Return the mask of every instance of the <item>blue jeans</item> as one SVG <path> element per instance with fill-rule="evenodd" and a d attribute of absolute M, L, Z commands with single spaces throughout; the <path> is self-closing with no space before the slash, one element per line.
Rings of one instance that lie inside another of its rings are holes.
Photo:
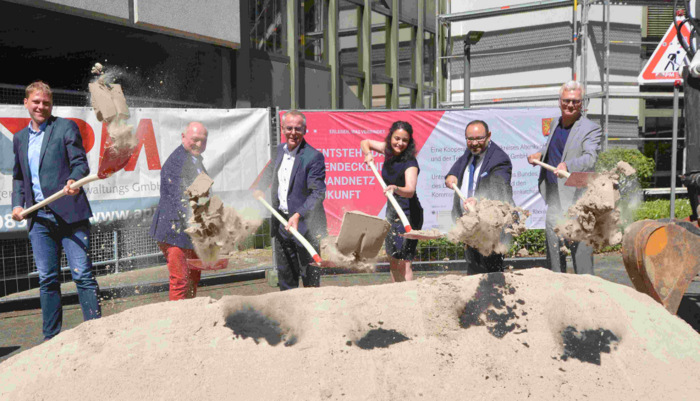
<path fill-rule="evenodd" d="M 90 258 L 88 253 L 89 247 L 90 226 L 88 220 L 71 224 L 67 223 L 53 213 L 40 210 L 33 219 L 33 225 L 29 233 L 29 237 L 32 245 L 34 258 L 39 275 L 40 289 L 40 299 L 43 321 L 43 334 L 45 339 L 49 339 L 60 333 L 62 324 L 62 311 L 60 282 L 59 278 L 61 250 L 64 249 L 67 257 L 72 278 L 76 285 L 84 319 L 89 320 L 101 317 L 101 307 L 98 300 L 99 288 L 93 272 Z"/>

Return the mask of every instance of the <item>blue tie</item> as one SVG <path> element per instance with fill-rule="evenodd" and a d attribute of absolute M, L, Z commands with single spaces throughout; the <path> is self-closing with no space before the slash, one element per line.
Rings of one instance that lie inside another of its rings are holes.
<path fill-rule="evenodd" d="M 474 190 L 473 189 L 475 168 L 477 163 L 478 158 L 475 156 L 473 156 L 472 160 L 469 166 L 468 190 L 468 192 L 467 197 L 473 197 Z"/>

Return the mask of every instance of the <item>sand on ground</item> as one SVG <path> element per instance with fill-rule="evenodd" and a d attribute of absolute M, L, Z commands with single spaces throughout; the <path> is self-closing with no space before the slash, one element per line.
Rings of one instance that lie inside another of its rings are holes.
<path fill-rule="evenodd" d="M 85 323 L 0 364 L 0 399 L 23 400 L 72 400 L 78 395 L 83 399 L 118 400 L 143 399 L 367 400 L 520 399 L 546 400 L 555 399 L 587 400 L 692 399 L 700 392 L 700 337 L 690 326 L 644 294 L 593 276 L 559 274 L 540 269 L 523 271 L 472 276 L 451 276 L 367 287 L 323 287 L 252 296 L 227 296 L 218 301 L 207 298 L 147 305 Z"/>

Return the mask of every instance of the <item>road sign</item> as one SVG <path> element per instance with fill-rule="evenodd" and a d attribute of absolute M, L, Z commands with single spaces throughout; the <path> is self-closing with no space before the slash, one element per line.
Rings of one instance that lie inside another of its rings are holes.
<path fill-rule="evenodd" d="M 678 80 L 682 81 L 681 70 L 683 66 L 688 64 L 688 60 L 685 51 L 679 42 L 674 24 L 672 23 L 640 74 L 638 77 L 639 84 L 672 84 Z M 687 43 L 690 36 L 688 24 L 683 24 L 681 32 Z"/>

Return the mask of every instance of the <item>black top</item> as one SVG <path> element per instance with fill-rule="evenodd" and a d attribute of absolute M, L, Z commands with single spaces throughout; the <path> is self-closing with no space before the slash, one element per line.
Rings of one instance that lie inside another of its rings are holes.
<path fill-rule="evenodd" d="M 418 168 L 418 173 L 420 173 L 420 169 L 417 160 L 413 158 L 403 162 L 399 162 L 397 158 L 389 158 L 384 162 L 382 169 L 382 177 L 387 185 L 395 185 L 399 187 L 403 187 L 406 185 L 405 180 L 405 171 L 412 166 Z M 394 196 L 399 204 L 407 215 L 412 208 L 416 206 L 421 206 L 416 192 L 412 198 L 406 198 L 394 193 Z"/>
<path fill-rule="evenodd" d="M 561 162 L 565 146 L 572 127 L 563 128 L 560 121 L 555 130 L 545 158 L 545 162 L 555 167 L 559 165 Z M 547 181 L 552 184 L 557 184 L 558 180 L 557 176 L 551 171 L 547 170 L 546 173 Z"/>

